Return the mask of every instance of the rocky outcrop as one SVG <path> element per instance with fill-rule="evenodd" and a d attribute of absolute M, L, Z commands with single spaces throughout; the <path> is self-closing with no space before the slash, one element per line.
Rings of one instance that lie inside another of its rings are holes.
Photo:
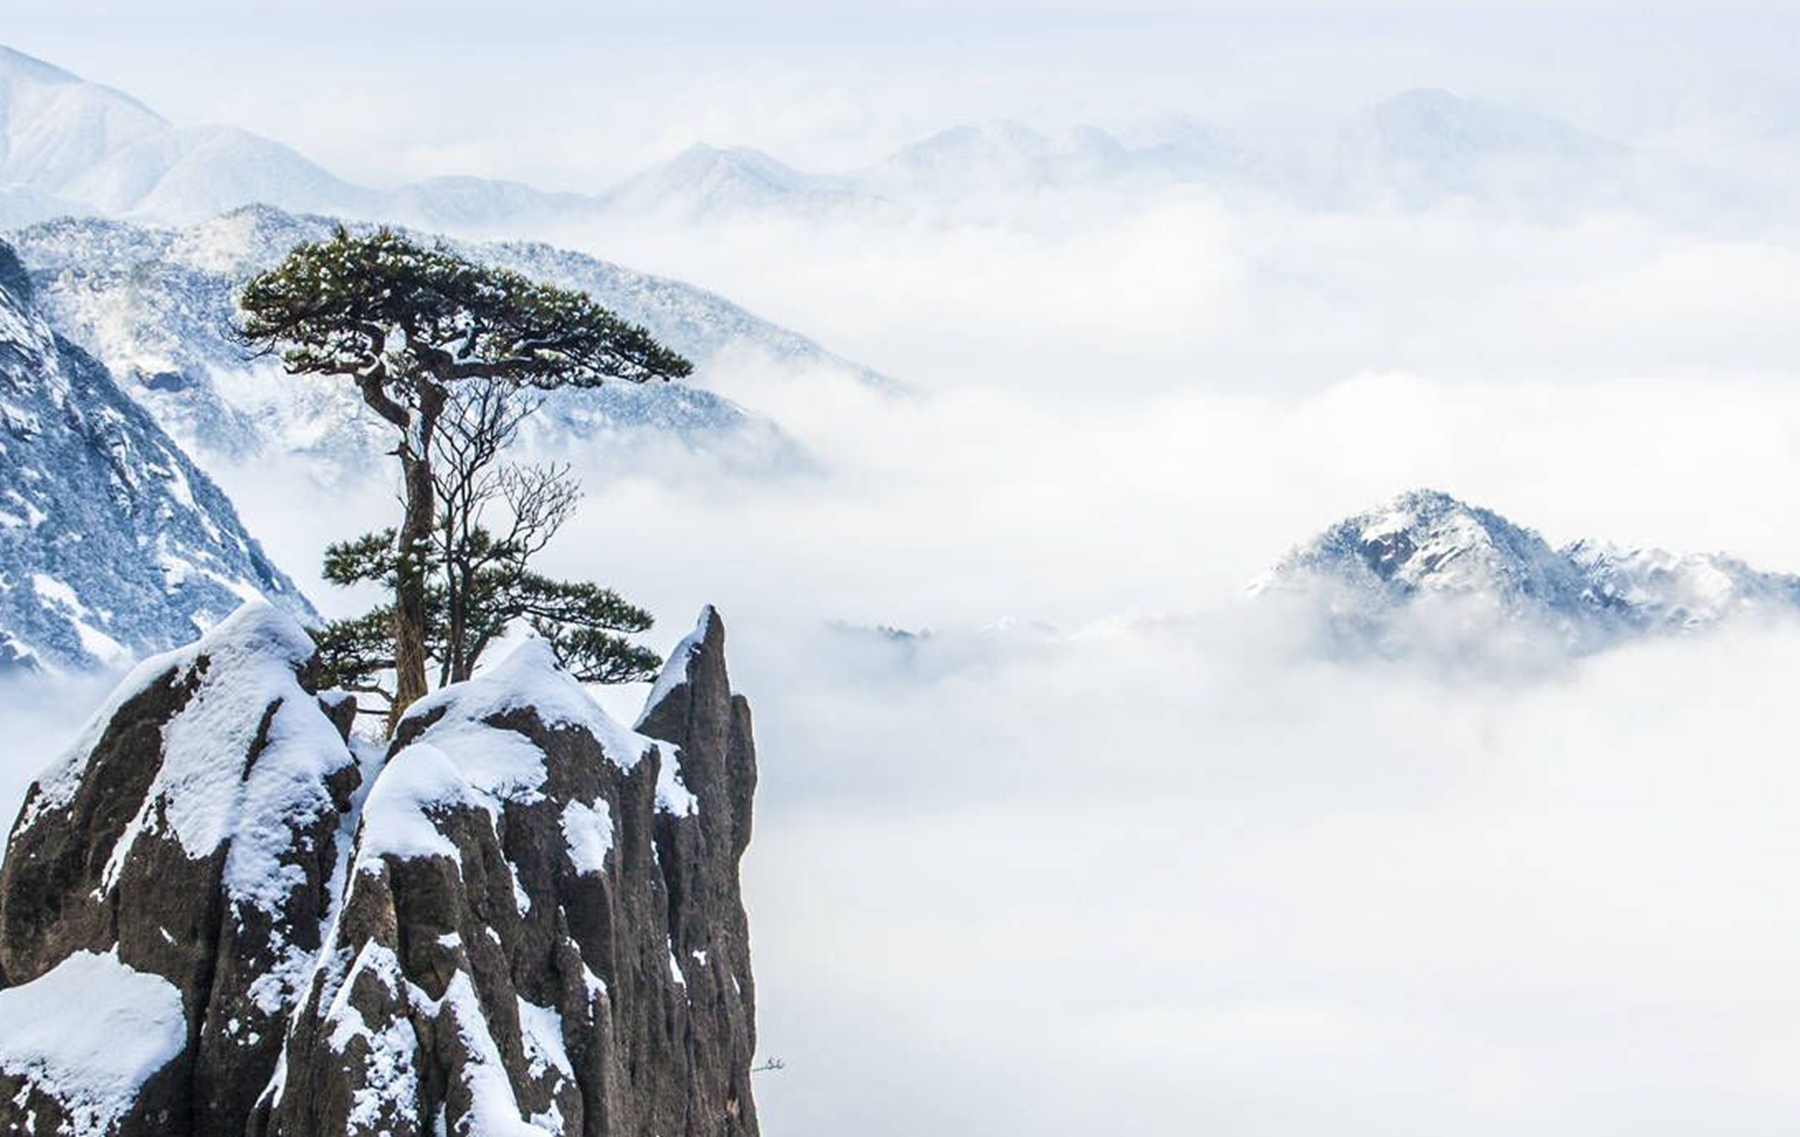
<path fill-rule="evenodd" d="M 298 682 L 313 648 L 290 619 L 261 604 L 247 607 L 193 646 L 141 666 L 106 705 L 76 747 L 32 787 L 0 868 L 0 1133 L 322 1136 L 351 1134 L 752 1135 L 758 1131 L 748 1072 L 754 1050 L 754 992 L 736 868 L 749 838 L 755 763 L 748 706 L 729 689 L 720 619 L 709 609 L 673 655 L 635 731 L 610 720 L 540 642 L 529 642 L 480 678 L 442 690 L 412 708 L 385 749 L 347 740 L 344 700 L 310 695 Z M 112 1033 L 130 1033 L 132 1046 L 107 1045 Z"/>

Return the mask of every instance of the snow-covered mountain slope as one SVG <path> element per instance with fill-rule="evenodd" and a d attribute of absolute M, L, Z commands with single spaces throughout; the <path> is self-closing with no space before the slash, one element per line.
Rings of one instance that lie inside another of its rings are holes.
<path fill-rule="evenodd" d="M 1678 554 L 1655 548 L 1630 548 L 1611 543 L 1579 540 L 1560 551 L 1580 567 L 1596 589 L 1616 597 L 1632 611 L 1639 626 L 1660 632 L 1702 628 L 1748 612 L 1792 612 L 1800 609 L 1800 575 L 1756 571 L 1736 558 L 1716 553 Z"/>
<path fill-rule="evenodd" d="M 341 474 L 363 468 L 389 444 L 347 385 L 322 377 L 287 377 L 273 360 L 251 360 L 226 334 L 235 314 L 235 294 L 249 276 L 273 265 L 295 245 L 329 235 L 335 221 L 249 206 L 183 229 L 152 228 L 116 221 L 66 219 L 26 228 L 13 236 L 59 329 L 103 360 L 167 430 L 203 456 L 238 458 L 266 451 L 303 453 L 321 460 L 325 474 Z M 617 385 L 552 394 L 533 426 L 538 441 L 549 444 L 604 435 L 613 443 L 676 443 L 735 464 L 775 469 L 805 462 L 797 446 L 771 422 L 704 388 L 708 377 L 734 365 L 763 362 L 788 369 L 821 368 L 882 384 L 882 377 L 829 354 L 810 340 L 761 320 L 714 294 L 542 244 L 450 244 L 474 259 L 584 291 L 632 321 L 642 323 L 697 364 L 695 384 Z"/>
<path fill-rule="evenodd" d="M 1257 159 L 1218 127 L 1194 116 L 1173 112 L 1160 112 L 1127 120 L 1110 127 L 1109 132 L 1130 155 L 1134 164 L 1186 179 L 1206 179 L 1247 174 L 1258 164 Z"/>
<path fill-rule="evenodd" d="M 62 193 L 96 208 L 103 216 L 132 214 L 179 219 L 204 217 L 249 201 L 286 201 L 356 213 L 373 204 L 373 197 L 281 144 L 230 126 L 182 126 L 141 139 L 113 151 L 64 186 Z"/>
<path fill-rule="evenodd" d="M 1508 155 L 1586 160 L 1616 156 L 1625 148 L 1562 122 L 1520 109 L 1462 97 L 1443 89 L 1425 88 L 1403 92 L 1373 106 L 1346 126 L 1346 135 L 1390 159 L 1412 163 L 1447 164 L 1482 160 Z"/>
<path fill-rule="evenodd" d="M 1538 534 L 1495 513 L 1434 490 L 1417 490 L 1340 522 L 1286 556 L 1250 588 L 1258 597 L 1286 599 L 1324 618 L 1337 642 L 1350 648 L 1400 652 L 1419 647 L 1480 650 L 1485 640 L 1526 638 L 1580 652 L 1600 649 L 1634 638 L 1702 628 L 1751 613 L 1800 615 L 1800 576 L 1760 572 L 1724 555 L 1678 555 L 1655 549 L 1628 549 L 1583 540 L 1555 549 Z"/>
<path fill-rule="evenodd" d="M 8 193 L 0 198 L 0 222 L 15 225 L 42 218 L 44 198 L 65 206 L 67 212 L 98 215 L 142 214 L 170 218 L 198 217 L 247 201 L 266 200 L 351 211 L 364 204 L 369 192 L 347 184 L 283 145 L 229 126 L 175 126 L 133 98 L 10 49 L 0 48 L 0 184 Z"/>
<path fill-rule="evenodd" d="M 88 82 L 51 65 L 0 46 L 0 184 L 28 187 L 42 195 L 65 196 L 66 187 L 111 155 L 135 143 L 168 131 L 171 126 L 153 111 L 121 92 Z"/>
<path fill-rule="evenodd" d="M 410 183 L 365 201 L 357 215 L 430 229 L 462 233 L 477 232 L 522 220 L 545 221 L 591 213 L 596 203 L 591 195 L 544 191 L 522 183 L 461 175 L 445 175 Z M 239 199 L 229 205 L 242 205 L 247 200 L 268 202 L 275 198 Z"/>
<path fill-rule="evenodd" d="M 62 215 L 128 217 L 182 224 L 250 203 L 266 203 L 285 208 L 444 227 L 479 228 L 527 216 L 542 218 L 574 207 L 592 208 L 594 199 L 580 195 L 545 193 L 520 184 L 469 177 L 434 178 L 384 191 L 347 182 L 281 143 L 225 124 L 175 125 L 130 96 L 11 49 L 0 47 L 0 226 L 15 227 Z"/>
<path fill-rule="evenodd" d="M 847 178 L 804 173 L 758 150 L 744 147 L 724 148 L 697 143 L 671 159 L 630 176 L 601 195 L 597 207 L 608 211 L 626 213 L 655 213 L 679 218 L 696 219 L 744 213 L 777 212 L 810 217 L 882 210 L 887 204 L 862 192 Z"/>
<path fill-rule="evenodd" d="M 296 615 L 310 617 L 313 611 L 289 579 L 273 566 L 241 524 L 231 503 L 92 357 L 55 333 L 34 302 L 31 284 L 12 249 L 0 244 L 0 666 L 88 667 L 119 662 L 187 641 L 250 598 L 264 596 Z"/>

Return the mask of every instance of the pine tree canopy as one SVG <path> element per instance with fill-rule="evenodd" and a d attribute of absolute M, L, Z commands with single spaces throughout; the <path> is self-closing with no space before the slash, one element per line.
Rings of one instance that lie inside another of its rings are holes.
<path fill-rule="evenodd" d="M 508 270 L 478 265 L 442 247 L 426 247 L 385 228 L 358 237 L 341 228 L 330 239 L 295 249 L 280 265 L 250 281 L 239 300 L 245 316 L 237 332 L 246 342 L 279 346 L 289 372 L 355 376 L 366 398 L 386 388 L 429 383 L 445 388 L 467 379 L 487 379 L 521 387 L 595 386 L 610 378 L 633 382 L 684 377 L 692 372 L 690 362 L 658 343 L 646 329 L 626 321 L 582 293 L 534 281 Z"/>

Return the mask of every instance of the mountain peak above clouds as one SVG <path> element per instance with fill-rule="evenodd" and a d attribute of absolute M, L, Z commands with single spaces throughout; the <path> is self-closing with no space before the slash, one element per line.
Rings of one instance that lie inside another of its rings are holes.
<path fill-rule="evenodd" d="M 1582 159 L 1616 154 L 1623 149 L 1620 145 L 1584 131 L 1572 125 L 1528 110 L 1461 96 L 1440 88 L 1417 88 L 1397 94 L 1371 107 L 1351 128 L 1363 131 L 1392 157 L 1424 162 L 1451 161 L 1505 155 Z"/>
<path fill-rule="evenodd" d="M 0 47 L 0 186 L 5 188 L 10 217 L 39 210 L 53 212 L 85 209 L 70 185 L 121 149 L 171 129 L 170 124 L 139 101 L 111 88 L 88 82 L 61 68 L 8 48 Z"/>
<path fill-rule="evenodd" d="M 702 143 L 692 145 L 667 161 L 637 173 L 606 191 L 601 198 L 605 208 L 633 213 L 657 212 L 691 217 L 796 207 L 815 212 L 841 209 L 856 205 L 859 195 L 842 179 L 802 172 L 757 149 L 742 146 L 722 147 Z"/>
<path fill-rule="evenodd" d="M 17 51 L 0 46 L 0 226 L 22 226 L 60 216 L 104 216 L 184 223 L 253 203 L 354 217 L 478 228 L 522 216 L 540 216 L 592 201 L 579 195 L 546 193 L 518 183 L 467 177 L 429 179 L 382 191 L 346 181 L 281 142 L 227 124 L 173 124 L 133 97 Z"/>
<path fill-rule="evenodd" d="M 1575 652 L 1598 650 L 1638 637 L 1699 629 L 1749 614 L 1800 614 L 1800 576 L 1762 572 L 1721 554 L 1676 554 L 1653 548 L 1631 548 L 1585 540 L 1555 548 L 1533 530 L 1440 491 L 1419 488 L 1339 522 L 1288 554 L 1250 587 L 1254 595 L 1295 600 L 1327 618 L 1340 642 L 1383 650 L 1406 650 L 1414 639 L 1446 636 L 1460 648 L 1477 647 L 1482 636 L 1540 631 Z"/>

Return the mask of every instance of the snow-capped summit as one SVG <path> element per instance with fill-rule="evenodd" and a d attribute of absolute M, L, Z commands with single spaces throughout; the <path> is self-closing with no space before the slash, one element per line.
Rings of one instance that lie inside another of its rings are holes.
<path fill-rule="evenodd" d="M 176 126 L 132 97 L 13 50 L 0 47 L 0 184 L 7 192 L 5 223 L 20 224 L 56 215 L 144 215 L 184 221 L 254 200 L 359 213 L 375 195 L 341 180 L 282 144 L 227 125 Z"/>
<path fill-rule="evenodd" d="M 226 124 L 173 124 L 135 98 L 14 50 L 0 46 L 0 226 L 22 226 L 60 216 L 107 216 L 184 223 L 247 204 L 264 203 L 284 208 L 468 229 L 595 204 L 592 197 L 544 192 L 514 183 L 468 177 L 434 178 L 385 191 L 358 185 L 339 177 L 282 143 Z"/>
<path fill-rule="evenodd" d="M 1399 598 L 1430 592 L 1462 592 L 1487 594 L 1515 604 L 1536 600 L 1563 605 L 1581 596 L 1588 586 L 1577 566 L 1554 551 L 1535 531 L 1519 527 L 1492 511 L 1465 503 L 1439 490 L 1419 489 L 1402 494 L 1379 507 L 1340 521 L 1309 543 L 1291 552 L 1262 582 L 1265 587 L 1300 573 L 1323 573 L 1341 581 L 1361 583 Z"/>
<path fill-rule="evenodd" d="M 1732 558 L 1714 555 L 1678 555 L 1655 549 L 1629 549 L 1584 540 L 1556 549 L 1534 531 L 1439 491 L 1421 488 L 1342 521 L 1291 552 L 1251 586 L 1253 595 L 1296 599 L 1321 611 L 1342 643 L 1402 651 L 1425 639 L 1467 650 L 1484 638 L 1545 634 L 1565 648 L 1593 651 L 1638 636 L 1696 629 L 1750 612 L 1800 613 L 1800 577 L 1759 572 Z"/>
<path fill-rule="evenodd" d="M 87 81 L 43 61 L 0 46 L 0 182 L 28 186 L 45 195 L 59 195 L 75 179 L 113 152 L 169 129 L 167 121 L 146 106 L 122 92 Z"/>
<path fill-rule="evenodd" d="M 633 175 L 601 195 L 605 208 L 631 213 L 657 213 L 691 219 L 744 212 L 781 211 L 814 215 L 852 207 L 859 203 L 859 196 L 843 179 L 804 173 L 759 150 L 740 146 L 724 148 L 697 143 L 669 160 Z"/>

